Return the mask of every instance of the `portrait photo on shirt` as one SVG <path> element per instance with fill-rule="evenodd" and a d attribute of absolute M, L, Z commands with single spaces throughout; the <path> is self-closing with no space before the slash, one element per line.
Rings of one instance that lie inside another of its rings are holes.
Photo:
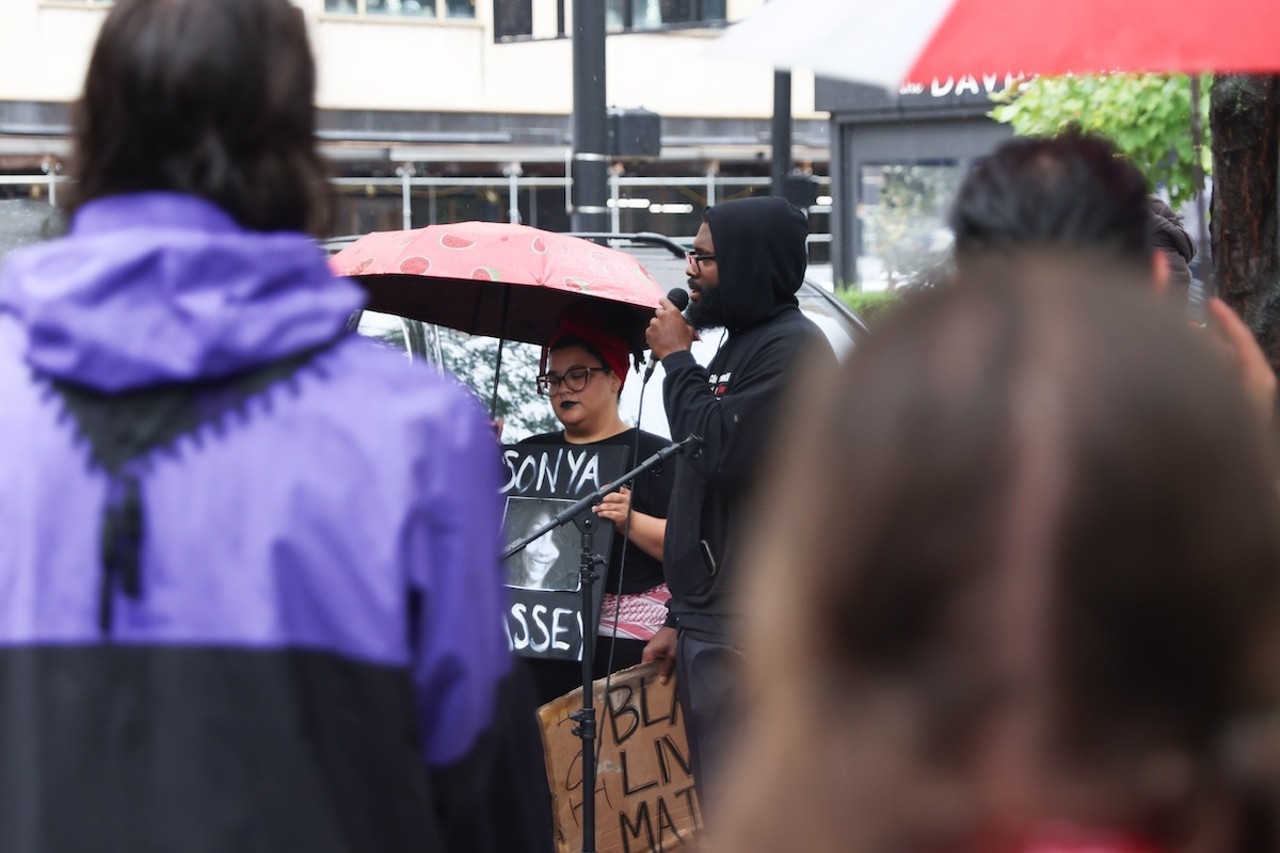
<path fill-rule="evenodd" d="M 576 526 L 571 522 L 552 529 L 506 559 L 507 584 L 512 587 L 537 590 L 576 591 L 580 587 L 578 534 Z M 503 536 L 508 548 L 545 525 L 560 512 L 572 505 L 573 501 L 554 498 L 507 496 L 503 521 Z"/>

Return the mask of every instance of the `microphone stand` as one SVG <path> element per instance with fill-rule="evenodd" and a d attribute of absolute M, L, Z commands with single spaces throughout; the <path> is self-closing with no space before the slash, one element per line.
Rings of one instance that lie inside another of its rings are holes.
<path fill-rule="evenodd" d="M 597 517 L 591 510 L 606 495 L 617 491 L 636 477 L 680 452 L 696 453 L 705 441 L 699 436 L 691 435 L 681 441 L 671 444 L 649 457 L 639 465 L 567 507 L 542 526 L 506 549 L 502 556 L 504 560 L 520 551 L 552 529 L 573 521 L 581 533 L 580 586 L 585 629 L 582 644 L 583 705 L 569 717 L 579 724 L 573 728 L 573 734 L 582 740 L 583 796 L 582 822 L 583 830 L 582 853 L 595 853 L 595 808 L 596 766 L 594 744 L 597 734 L 597 726 L 593 690 L 594 648 L 598 629 L 598 617 L 594 614 L 593 587 L 599 576 L 594 568 L 607 562 L 604 557 L 594 553 L 593 540 Z"/>

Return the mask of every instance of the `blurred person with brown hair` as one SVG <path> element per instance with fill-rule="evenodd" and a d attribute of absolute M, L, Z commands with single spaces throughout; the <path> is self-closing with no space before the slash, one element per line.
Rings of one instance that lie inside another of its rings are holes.
<path fill-rule="evenodd" d="M 1170 283 L 1191 282 L 1186 262 L 1196 251 L 1171 210 L 1150 195 L 1145 176 L 1105 137 L 1070 129 L 1052 137 L 1019 137 L 1003 143 L 988 156 L 976 161 L 960 185 L 949 219 L 955 238 L 955 264 L 958 269 L 1011 253 L 1042 249 L 1098 258 L 1133 270 L 1132 282 L 1162 295 L 1170 293 Z M 1210 319 L 1223 345 L 1232 352 L 1239 378 L 1260 416 L 1269 424 L 1275 420 L 1278 379 L 1248 326 L 1224 301 L 1215 297 L 1189 305 L 1187 288 L 1180 286 L 1172 290 L 1177 306 L 1191 309 L 1190 318 L 1199 325 Z"/>
<path fill-rule="evenodd" d="M 452 383 L 346 331 L 365 298 L 356 283 L 334 277 L 309 231 L 322 219 L 326 178 L 315 150 L 314 67 L 302 12 L 288 0 L 118 0 L 102 22 L 75 117 L 75 184 L 69 235 L 10 255 L 0 276 L 0 780 L 0 850 L 45 853 L 164 851 L 239 853 L 550 850 L 551 832 L 540 741 L 530 692 L 504 638 L 497 447 L 478 405 Z"/>
<path fill-rule="evenodd" d="M 998 265 L 970 265 L 958 286 L 933 289 L 896 311 L 840 372 L 811 371 L 789 405 L 801 412 L 772 461 L 768 505 L 757 505 L 748 581 L 749 724 L 737 746 L 717 849 L 739 853 L 792 850 L 963 853 L 1238 853 L 1278 849 L 1275 746 L 1266 747 L 1280 689 L 1280 508 L 1267 438 L 1220 352 L 1173 313 L 1152 309 L 1133 273 L 1006 256 Z"/>
<path fill-rule="evenodd" d="M 1148 202 L 1153 225 L 1152 240 L 1153 248 L 1157 253 L 1157 264 L 1163 263 L 1165 269 L 1163 273 L 1157 272 L 1157 279 L 1162 281 L 1176 299 L 1183 300 L 1190 298 L 1193 280 L 1190 268 L 1190 264 L 1197 254 L 1194 241 L 1183 225 L 1183 218 L 1178 214 L 1161 198 L 1151 195 Z"/>
<path fill-rule="evenodd" d="M 1149 192 L 1146 178 L 1110 141 L 1101 136 L 1070 130 L 1051 137 L 1019 137 L 1006 141 L 987 156 L 976 160 L 960 184 L 949 220 L 954 235 L 956 264 L 960 268 L 995 253 L 1015 253 L 1036 248 L 1073 252 L 1086 251 L 1106 257 L 1110 263 L 1152 270 L 1152 221 L 1148 206 Z"/>

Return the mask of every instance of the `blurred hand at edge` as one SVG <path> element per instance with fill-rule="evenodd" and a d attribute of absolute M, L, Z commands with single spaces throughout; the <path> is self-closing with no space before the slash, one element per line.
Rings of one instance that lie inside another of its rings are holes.
<path fill-rule="evenodd" d="M 1236 366 L 1244 389 L 1248 398 L 1263 419 L 1263 424 L 1270 425 L 1275 412 L 1277 388 L 1277 378 L 1253 333 L 1240 317 L 1223 300 L 1215 297 L 1209 301 L 1208 308 L 1219 336 L 1224 342 Z"/>

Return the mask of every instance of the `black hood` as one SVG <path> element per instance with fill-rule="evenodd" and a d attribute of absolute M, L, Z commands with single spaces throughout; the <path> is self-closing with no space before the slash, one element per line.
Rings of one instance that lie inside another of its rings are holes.
<path fill-rule="evenodd" d="M 806 215 L 784 199 L 776 197 L 754 197 L 725 202 L 707 209 L 705 217 L 711 233 L 719 276 L 719 292 L 726 327 L 732 331 L 754 327 L 768 320 L 787 308 L 797 306 L 796 293 L 802 283 L 807 264 L 806 240 L 809 230 Z"/>

